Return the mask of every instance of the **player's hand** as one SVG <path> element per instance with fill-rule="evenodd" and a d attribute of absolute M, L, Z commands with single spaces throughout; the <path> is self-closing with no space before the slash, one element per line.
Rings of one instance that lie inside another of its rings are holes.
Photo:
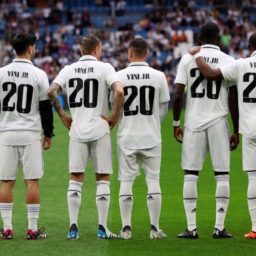
<path fill-rule="evenodd" d="M 61 116 L 61 120 L 64 125 L 69 129 L 70 129 L 72 122 L 72 118 L 66 115 L 62 115 L 64 116 Z"/>
<path fill-rule="evenodd" d="M 196 46 L 194 47 L 193 47 L 189 49 L 189 53 L 192 55 L 194 55 L 200 51 L 201 47 L 200 46 Z"/>
<path fill-rule="evenodd" d="M 52 144 L 52 138 L 48 137 L 44 137 L 43 140 L 43 149 L 46 150 L 50 149 Z"/>
<path fill-rule="evenodd" d="M 111 130 L 113 129 L 117 122 L 118 122 L 119 118 L 115 116 L 111 116 L 109 117 L 102 115 L 101 118 L 107 121 Z"/>
<path fill-rule="evenodd" d="M 239 134 L 237 133 L 235 133 L 231 135 L 230 138 L 230 149 L 231 151 L 236 149 L 239 143 Z"/>
<path fill-rule="evenodd" d="M 182 143 L 183 139 L 183 129 L 178 126 L 179 127 L 174 127 L 174 136 L 176 140 L 180 143 Z"/>

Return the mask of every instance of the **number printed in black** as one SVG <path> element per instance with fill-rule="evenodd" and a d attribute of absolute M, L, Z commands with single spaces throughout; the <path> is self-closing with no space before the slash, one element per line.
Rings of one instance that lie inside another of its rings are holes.
<path fill-rule="evenodd" d="M 252 80 L 243 92 L 243 102 L 248 103 L 256 103 L 256 98 L 250 97 L 249 98 L 249 94 L 256 88 L 256 73 L 245 73 L 243 77 L 243 81 L 245 82 L 249 82 L 251 76 Z"/>
<path fill-rule="evenodd" d="M 205 95 L 205 89 L 203 88 L 204 89 L 200 92 L 198 92 L 196 91 L 198 87 L 203 81 L 205 79 L 203 75 L 200 72 L 198 68 L 194 68 L 190 70 L 190 74 L 192 78 L 195 77 L 196 77 L 196 79 L 193 83 L 190 88 L 191 90 L 191 97 L 194 98 L 203 98 Z M 220 80 L 211 81 L 213 80 L 207 80 L 207 90 L 206 94 L 209 99 L 218 99 L 219 97 L 221 86 L 222 81 Z M 215 89 L 215 94 L 214 91 L 214 87 Z M 215 83 L 215 87 L 214 85 Z"/>
<path fill-rule="evenodd" d="M 69 88 L 75 88 L 69 97 L 69 102 L 70 108 L 74 108 L 83 106 L 87 108 L 94 108 L 97 106 L 98 96 L 98 80 L 94 79 L 87 79 L 84 81 L 80 78 L 74 78 L 69 80 Z M 82 88 L 84 91 L 83 98 L 81 97 L 77 99 L 77 95 Z"/>
<path fill-rule="evenodd" d="M 21 84 L 17 86 L 14 82 L 6 82 L 2 84 L 3 88 L 3 91 L 7 92 L 6 96 L 3 99 L 2 107 L 2 111 L 14 111 L 17 104 L 17 111 L 20 113 L 28 114 L 31 110 L 32 101 L 33 93 L 33 86 L 32 86 L 28 84 Z M 11 105 L 10 101 L 12 97 L 16 94 L 17 91 L 17 103 L 16 105 L 14 101 Z M 17 89 L 18 86 L 18 91 Z"/>
<path fill-rule="evenodd" d="M 133 85 L 129 86 L 124 87 L 124 94 L 125 96 L 129 95 L 124 104 L 124 116 L 131 116 L 136 115 L 140 112 L 143 115 L 152 115 L 153 113 L 153 107 L 155 92 L 155 88 L 152 86 L 145 85 L 140 87 L 139 92 L 137 87 Z M 136 105 L 134 109 L 130 109 L 133 102 L 138 95 L 139 93 L 140 101 L 140 106 Z"/>

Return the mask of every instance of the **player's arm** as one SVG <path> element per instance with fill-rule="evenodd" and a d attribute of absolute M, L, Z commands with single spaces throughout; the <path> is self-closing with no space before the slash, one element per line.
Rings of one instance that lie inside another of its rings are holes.
<path fill-rule="evenodd" d="M 162 122 L 165 117 L 166 117 L 168 110 L 168 102 L 163 102 L 165 103 L 160 103 L 159 108 L 159 113 L 160 121 Z"/>
<path fill-rule="evenodd" d="M 53 82 L 48 90 L 48 95 L 51 103 L 54 107 L 64 125 L 69 129 L 70 129 L 72 121 L 72 118 L 68 116 L 67 116 L 65 112 L 61 106 L 58 96 L 58 94 L 62 91 L 62 87 L 58 84 Z"/>
<path fill-rule="evenodd" d="M 124 103 L 124 95 L 123 88 L 121 82 L 117 81 L 111 85 L 111 90 L 113 90 L 112 113 L 113 114 L 109 117 L 103 116 L 101 117 L 106 120 L 108 122 L 111 129 L 115 126 L 118 121 L 120 117 L 121 113 Z"/>
<path fill-rule="evenodd" d="M 236 86 L 233 86 L 229 88 L 229 108 L 233 125 L 233 133 L 230 138 L 230 150 L 235 150 L 237 147 L 239 143 L 239 118 L 238 99 L 238 95 Z"/>
<path fill-rule="evenodd" d="M 53 129 L 54 131 L 53 121 L 53 117 L 52 108 L 51 104 L 49 100 L 41 100 L 43 101 L 39 101 L 39 112 L 41 117 L 41 121 L 44 134 L 43 145 L 43 147 L 45 150 L 50 149 L 52 142 L 51 138 L 54 136 Z"/>
<path fill-rule="evenodd" d="M 183 102 L 185 85 L 181 84 L 175 84 L 175 90 L 173 104 L 173 120 L 174 136 L 175 138 L 178 142 L 182 143 L 183 135 L 183 130 L 184 129 L 180 128 L 180 117 L 183 105 Z"/>
<path fill-rule="evenodd" d="M 189 53 L 194 56 L 196 63 L 200 71 L 206 79 L 211 80 L 222 80 L 223 78 L 223 76 L 221 71 L 219 68 L 215 69 L 212 68 L 207 64 L 202 56 L 200 56 L 200 47 L 194 47 L 189 50 Z"/>

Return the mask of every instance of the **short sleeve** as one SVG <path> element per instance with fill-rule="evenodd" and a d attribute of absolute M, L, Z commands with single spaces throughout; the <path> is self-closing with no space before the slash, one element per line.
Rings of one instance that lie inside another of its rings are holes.
<path fill-rule="evenodd" d="M 40 101 L 47 100 L 48 98 L 49 81 L 47 76 L 45 72 L 42 71 L 42 75 L 39 76 L 41 76 L 39 88 L 39 99 Z"/>
<path fill-rule="evenodd" d="M 160 103 L 168 102 L 170 100 L 170 96 L 169 92 L 168 83 L 165 75 L 163 74 L 165 73 L 160 74 L 162 75 L 160 91 Z"/>
<path fill-rule="evenodd" d="M 105 75 L 105 80 L 108 86 L 110 86 L 114 83 L 118 81 L 120 81 L 120 79 L 119 79 L 115 70 L 113 66 L 109 64 L 107 64 L 105 73 L 106 77 Z"/>
<path fill-rule="evenodd" d="M 238 62 L 236 61 L 235 61 L 230 64 L 226 65 L 222 67 L 220 67 L 221 72 L 224 79 L 224 80 L 228 81 L 230 86 L 235 84 L 238 78 L 237 66 Z"/>
<path fill-rule="evenodd" d="M 63 90 L 66 88 L 66 83 L 68 79 L 68 66 L 65 66 L 59 73 L 55 79 L 54 79 L 53 83 L 55 83 L 61 86 Z"/>
<path fill-rule="evenodd" d="M 188 81 L 187 75 L 185 56 L 183 56 L 178 66 L 177 72 L 175 80 L 175 84 L 180 84 L 187 85 Z"/>

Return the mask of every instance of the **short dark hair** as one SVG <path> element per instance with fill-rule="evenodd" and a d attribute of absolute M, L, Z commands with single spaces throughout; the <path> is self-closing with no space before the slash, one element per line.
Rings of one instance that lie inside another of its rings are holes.
<path fill-rule="evenodd" d="M 213 22 L 208 22 L 201 27 L 199 38 L 200 36 L 200 40 L 202 43 L 206 43 L 213 44 L 217 42 L 215 41 L 219 41 L 219 29 L 217 25 Z"/>
<path fill-rule="evenodd" d="M 256 50 L 256 33 L 253 33 L 249 38 L 249 46 L 250 46 L 254 49 Z"/>
<path fill-rule="evenodd" d="M 129 44 L 129 49 L 132 49 L 135 53 L 137 57 L 142 57 L 146 56 L 148 49 L 148 45 L 146 40 L 142 38 L 134 38 L 136 39 L 132 39 Z"/>
<path fill-rule="evenodd" d="M 29 46 L 31 46 L 35 45 L 36 37 L 34 34 L 30 33 L 26 33 L 22 32 L 23 33 L 16 34 L 13 38 L 11 42 L 12 46 L 13 47 L 17 55 L 23 54 L 25 53 Z"/>
<path fill-rule="evenodd" d="M 101 43 L 101 40 L 96 36 L 92 34 L 90 34 L 82 38 L 80 45 L 82 50 L 83 54 L 91 54 L 92 52 L 95 48 L 97 46 Z"/>

